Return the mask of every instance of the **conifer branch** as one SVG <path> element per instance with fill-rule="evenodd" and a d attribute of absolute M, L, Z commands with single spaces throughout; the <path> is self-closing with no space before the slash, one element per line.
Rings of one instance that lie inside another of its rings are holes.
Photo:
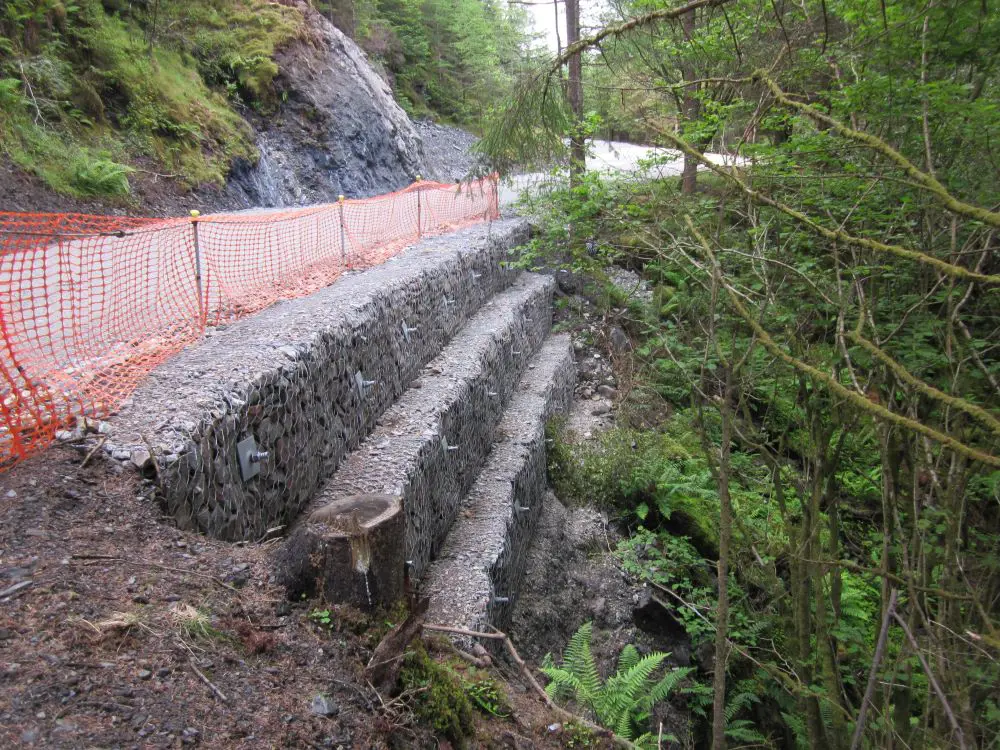
<path fill-rule="evenodd" d="M 1000 458 L 973 447 L 918 421 L 892 411 L 843 385 L 828 373 L 791 355 L 780 346 L 750 313 L 737 294 L 723 278 L 722 286 L 737 313 L 758 337 L 762 346 L 775 357 L 832 391 L 837 395 L 874 418 L 922 435 L 968 458 L 1000 469 Z M 714 253 L 704 236 L 698 231 L 690 217 L 686 216 L 685 220 L 691 232 L 698 240 L 713 264 L 717 263 Z"/>
<path fill-rule="evenodd" d="M 758 70 L 754 74 L 754 79 L 764 83 L 778 102 L 785 106 L 795 109 L 832 129 L 840 135 L 850 140 L 860 143 L 881 154 L 904 170 L 907 175 L 934 195 L 943 206 L 954 213 L 991 226 L 1000 228 L 1000 213 L 969 204 L 954 197 L 934 176 L 920 169 L 898 151 L 878 137 L 849 127 L 812 106 L 795 100 L 789 97 L 766 72 Z"/>
<path fill-rule="evenodd" d="M 680 7 L 659 9 L 642 15 L 631 18 L 623 22 L 606 26 L 596 33 L 567 46 L 552 62 L 550 67 L 545 74 L 545 78 L 549 78 L 558 72 L 569 59 L 587 49 L 598 46 L 601 42 L 610 37 L 620 37 L 637 28 L 660 21 L 675 19 L 683 15 L 703 7 L 715 7 L 723 5 L 733 0 L 694 0 Z"/>
<path fill-rule="evenodd" d="M 685 140 L 666 130 L 657 129 L 658 133 L 673 146 L 694 159 L 712 171 L 735 184 L 754 202 L 770 206 L 784 213 L 818 234 L 832 241 L 837 241 L 879 252 L 887 253 L 909 260 L 926 264 L 951 277 L 991 284 L 1000 284 L 1000 275 L 984 274 L 947 262 L 928 254 L 898 245 L 885 243 L 867 238 L 854 236 L 840 229 L 834 230 L 827 228 L 802 212 L 753 188 L 739 176 L 735 169 L 723 167 L 712 162 Z"/>

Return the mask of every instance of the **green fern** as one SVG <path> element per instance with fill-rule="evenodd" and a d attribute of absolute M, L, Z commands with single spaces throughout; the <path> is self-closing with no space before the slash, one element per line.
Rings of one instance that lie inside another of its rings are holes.
<path fill-rule="evenodd" d="M 561 666 L 556 666 L 550 654 L 546 656 L 540 668 L 550 681 L 545 690 L 552 697 L 570 698 L 593 713 L 598 723 L 625 739 L 632 740 L 638 736 L 639 730 L 647 721 L 654 705 L 666 699 L 692 670 L 691 668 L 675 669 L 667 672 L 657 681 L 653 676 L 669 654 L 662 652 L 654 652 L 642 657 L 634 646 L 628 644 L 619 655 L 617 672 L 602 683 L 591 651 L 592 623 L 583 624 L 572 637 L 566 649 Z M 641 740 L 645 740 L 649 735 L 642 735 Z"/>

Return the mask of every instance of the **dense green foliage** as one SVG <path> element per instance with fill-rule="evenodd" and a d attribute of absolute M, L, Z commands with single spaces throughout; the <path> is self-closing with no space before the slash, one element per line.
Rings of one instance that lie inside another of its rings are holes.
<path fill-rule="evenodd" d="M 492 104 L 508 91 L 515 76 L 525 63 L 525 15 L 521 7 L 498 0 L 326 0 L 316 5 L 357 40 L 361 45 L 390 75 L 398 101 L 413 115 L 433 114 L 457 123 L 476 127 Z"/>
<path fill-rule="evenodd" d="M 683 190 L 675 178 L 610 182 L 591 176 L 533 206 L 543 227 L 527 258 L 560 259 L 585 272 L 612 261 L 640 270 L 654 287 L 654 303 L 640 310 L 610 300 L 606 311 L 631 333 L 636 349 L 620 376 L 631 376 L 620 429 L 586 450 L 557 444 L 552 471 L 562 486 L 615 509 L 631 536 L 618 550 L 625 570 L 653 586 L 696 643 L 711 644 L 727 668 L 713 678 L 726 702 L 705 707 L 704 737 L 717 747 L 744 742 L 782 747 L 997 747 L 1000 736 L 998 598 L 1000 590 L 1000 460 L 997 231 L 1000 227 L 996 133 L 1000 131 L 1000 8 L 974 0 L 924 4 L 846 0 L 784 4 L 732 0 L 610 32 L 589 59 L 591 121 L 683 149 L 693 166 L 704 149 L 743 157 L 740 169 L 702 170 L 697 191 Z M 486 146 L 503 166 L 519 146 L 516 136 L 545 86 L 545 74 L 500 115 Z M 624 18 L 674 5 L 651 0 L 616 4 Z M 527 151 L 566 132 L 532 132 Z M 526 120 L 540 126 L 556 123 L 539 112 Z M 745 736 L 730 736 L 734 719 Z"/>

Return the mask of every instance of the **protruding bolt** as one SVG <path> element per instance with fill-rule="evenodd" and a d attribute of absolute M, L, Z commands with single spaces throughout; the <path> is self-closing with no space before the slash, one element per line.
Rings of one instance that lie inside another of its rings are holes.
<path fill-rule="evenodd" d="M 515 510 L 518 512 L 526 512 L 530 511 L 530 507 L 522 506 L 515 506 Z"/>
<path fill-rule="evenodd" d="M 447 448 L 448 451 L 458 451 L 460 446 L 456 446 L 448 445 Z"/>
<path fill-rule="evenodd" d="M 359 370 L 355 375 L 355 382 L 361 396 L 364 397 L 368 389 L 375 385 L 377 381 L 373 380 L 366 380 Z"/>
<path fill-rule="evenodd" d="M 481 278 L 482 274 L 474 272 L 472 272 L 471 275 L 473 279 L 477 279 Z"/>
<path fill-rule="evenodd" d="M 512 355 L 517 356 L 521 355 L 523 351 L 519 350 L 512 350 Z"/>
<path fill-rule="evenodd" d="M 269 451 L 254 451 L 249 454 L 248 458 L 251 463 L 259 463 L 265 461 L 269 456 Z"/>
<path fill-rule="evenodd" d="M 488 391 L 487 395 L 490 397 L 497 397 L 499 394 L 495 391 Z"/>
<path fill-rule="evenodd" d="M 443 304 L 447 307 L 455 303 L 454 302 L 454 301 L 446 297 L 443 300 Z"/>
<path fill-rule="evenodd" d="M 510 601 L 509 597 L 498 596 L 494 596 L 493 598 L 493 602 L 496 603 L 507 603 Z"/>

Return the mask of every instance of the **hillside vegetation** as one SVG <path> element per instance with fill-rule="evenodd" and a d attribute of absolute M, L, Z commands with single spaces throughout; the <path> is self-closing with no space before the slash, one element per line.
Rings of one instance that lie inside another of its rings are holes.
<path fill-rule="evenodd" d="M 284 99 L 275 53 L 294 39 L 311 39 L 300 5 L 254 0 L 10 0 L 0 7 L 0 149 L 16 166 L 41 178 L 52 190 L 74 197 L 110 196 L 125 199 L 130 193 L 129 175 L 137 168 L 172 179 L 187 188 L 224 184 L 234 161 L 258 158 L 248 117 L 275 113 Z M 365 45 L 393 79 L 402 102 L 414 113 L 437 115 L 461 123 L 475 123 L 488 98 L 506 78 L 500 55 L 516 50 L 520 27 L 490 4 L 469 1 L 447 9 L 402 2 L 369 3 L 350 18 L 334 18 Z"/>
<path fill-rule="evenodd" d="M 1000 735 L 1000 416 L 999 191 L 1000 7 L 974 0 L 915 3 L 905 0 L 808 0 L 797 2 L 633 0 L 618 3 L 606 26 L 583 41 L 583 107 L 560 95 L 558 63 L 529 76 L 486 134 L 486 148 L 500 166 L 561 151 L 565 139 L 626 130 L 683 153 L 683 175 L 613 181 L 573 169 L 572 186 L 532 205 L 543 229 L 525 262 L 590 274 L 609 321 L 631 334 L 632 349 L 612 348 L 624 394 L 618 428 L 589 447 L 557 442 L 550 467 L 561 494 L 613 510 L 629 537 L 617 550 L 622 566 L 662 597 L 664 616 L 681 625 L 704 658 L 697 689 L 688 698 L 687 746 L 805 748 L 997 748 Z M 640 271 L 654 290 L 652 305 L 629 300 L 605 286 L 604 270 L 612 262 Z M 738 157 L 738 168 L 717 168 L 706 151 Z"/>

